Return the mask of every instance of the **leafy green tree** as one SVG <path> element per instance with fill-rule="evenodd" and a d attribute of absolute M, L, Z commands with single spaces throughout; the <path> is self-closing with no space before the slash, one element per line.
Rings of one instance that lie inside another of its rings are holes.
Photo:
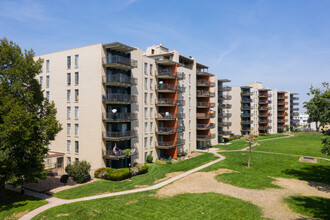
<path fill-rule="evenodd" d="M 22 52 L 20 46 L 4 38 L 0 40 L 0 192 L 4 193 L 4 189 L 5 182 L 10 181 L 16 183 L 24 180 L 24 182 L 35 182 L 40 178 L 44 178 L 46 173 L 44 170 L 44 159 L 47 154 L 48 150 L 46 146 L 54 139 L 56 134 L 61 130 L 61 126 L 56 119 L 56 112 L 55 105 L 44 98 L 40 85 L 36 78 L 40 71 L 42 66 L 42 60 L 34 61 L 34 52 L 31 50 Z"/>
<path fill-rule="evenodd" d="M 252 148 L 254 146 L 257 144 L 257 140 L 258 136 L 255 132 L 251 132 L 248 134 L 243 136 L 243 140 L 244 138 L 249 144 L 248 150 L 249 150 L 248 164 L 247 167 L 250 168 Z"/>

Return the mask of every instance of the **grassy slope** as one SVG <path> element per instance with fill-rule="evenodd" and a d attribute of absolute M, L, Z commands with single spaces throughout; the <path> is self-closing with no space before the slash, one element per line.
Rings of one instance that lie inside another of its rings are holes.
<path fill-rule="evenodd" d="M 303 215 L 313 217 L 311 218 L 324 219 L 330 219 L 330 208 L 329 210 L 330 204 L 330 199 L 318 197 L 308 197 L 299 196 L 295 197 L 291 197 L 284 200 L 289 206 L 292 210 Z"/>
<path fill-rule="evenodd" d="M 30 211 L 39 207 L 47 203 L 47 201 L 43 200 L 30 196 L 26 195 L 20 196 L 20 193 L 9 190 L 6 190 L 6 193 L 5 198 L 0 198 L 0 219 L 17 219 L 22 216 L 22 214 L 26 212 L 26 211 Z"/>
<path fill-rule="evenodd" d="M 253 150 L 263 151 L 283 153 L 294 154 L 308 156 L 314 156 L 321 157 L 330 158 L 330 156 L 323 155 L 320 151 L 322 147 L 321 140 L 325 137 L 321 134 L 315 133 L 295 133 L 295 137 L 279 139 L 265 141 L 259 142 L 260 146 L 256 146 Z"/>
<path fill-rule="evenodd" d="M 240 150 L 248 146 L 248 143 L 243 139 L 239 139 L 237 140 L 231 141 L 230 144 L 226 145 L 217 145 L 212 147 L 215 147 L 221 150 Z"/>
<path fill-rule="evenodd" d="M 157 198 L 152 191 L 139 193 L 82 202 L 74 203 L 56 207 L 48 210 L 38 215 L 35 219 L 122 219 L 262 219 L 260 209 L 256 206 L 250 203 L 241 200 L 226 196 L 212 193 L 198 194 L 185 194 L 179 195 L 169 198 Z"/>
<path fill-rule="evenodd" d="M 286 134 L 271 134 L 273 135 L 265 136 L 260 136 L 256 139 L 261 140 L 270 139 L 275 138 L 287 136 Z"/>
<path fill-rule="evenodd" d="M 77 187 L 59 192 L 53 195 L 64 199 L 70 199 L 84 197 L 99 194 L 111 192 L 115 192 L 127 190 L 135 188 L 136 185 L 151 185 L 157 180 L 165 177 L 167 173 L 182 171 L 186 171 L 194 168 L 216 159 L 217 157 L 210 153 L 206 153 L 199 156 L 190 159 L 175 163 L 171 164 L 161 164 L 155 163 L 150 165 L 149 172 L 146 174 L 133 177 L 131 182 L 127 180 L 117 182 L 113 181 L 102 180 L 87 184 Z"/>
<path fill-rule="evenodd" d="M 247 169 L 248 152 L 221 152 L 222 155 L 226 156 L 225 160 L 204 169 L 201 171 L 207 171 L 216 170 L 220 168 L 226 168 L 238 171 L 237 173 L 230 173 L 217 176 L 217 180 L 237 186 L 247 188 L 268 188 L 266 187 L 276 188 L 277 186 L 271 183 L 274 177 L 294 178 L 302 180 L 319 182 L 328 184 L 330 185 L 330 161 L 319 160 L 317 164 L 304 163 L 298 162 L 299 158 L 298 156 L 290 156 L 276 155 L 254 152 L 252 154 L 251 167 Z"/>

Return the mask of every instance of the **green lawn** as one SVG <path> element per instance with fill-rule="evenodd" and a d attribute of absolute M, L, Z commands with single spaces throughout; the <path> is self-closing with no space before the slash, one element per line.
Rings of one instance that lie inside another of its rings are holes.
<path fill-rule="evenodd" d="M 52 208 L 38 215 L 33 219 L 190 219 L 262 219 L 261 214 L 261 210 L 256 206 L 250 203 L 234 198 L 218 194 L 211 193 L 199 194 L 183 194 L 168 198 L 159 198 L 154 195 L 154 191 L 150 192 L 145 192 L 88 201 L 73 203 Z"/>
<path fill-rule="evenodd" d="M 225 168 L 234 170 L 239 172 L 219 175 L 217 179 L 222 182 L 245 188 L 254 188 L 258 189 L 267 188 L 275 188 L 279 187 L 273 184 L 272 185 L 273 177 L 293 178 L 301 180 L 312 181 L 323 183 L 330 185 L 330 161 L 318 160 L 318 164 L 303 163 L 298 161 L 300 157 L 296 156 L 290 156 L 267 154 L 264 153 L 252 152 L 251 167 L 247 169 L 248 152 L 222 152 L 219 154 L 226 156 L 225 160 L 204 169 L 201 171 L 207 171 L 216 170 L 220 168 Z"/>
<path fill-rule="evenodd" d="M 6 193 L 5 198 L 0 198 L 0 219 L 18 219 L 28 211 L 30 211 L 39 207 L 47 203 L 47 201 L 43 200 L 30 196 L 26 195 L 20 196 L 20 193 L 9 190 L 6 190 Z"/>
<path fill-rule="evenodd" d="M 271 134 L 273 135 L 265 136 L 258 136 L 257 140 L 258 138 L 258 140 L 262 140 L 276 138 L 280 137 L 289 136 L 285 134 Z"/>
<path fill-rule="evenodd" d="M 289 206 L 292 210 L 303 215 L 312 217 L 313 218 L 322 219 L 327 220 L 325 219 L 330 219 L 330 199 L 319 197 L 310 197 L 298 196 L 296 197 L 291 197 L 284 200 Z"/>
<path fill-rule="evenodd" d="M 302 133 L 295 133 L 295 137 L 279 139 L 257 142 L 261 145 L 256 147 L 253 149 L 259 151 L 276 152 L 281 153 L 294 154 L 308 156 L 312 156 L 330 158 L 329 154 L 328 156 L 321 153 L 322 144 L 321 142 L 324 137 L 324 135 L 317 133 L 300 132 Z"/>
<path fill-rule="evenodd" d="M 218 145 L 212 147 L 215 147 L 221 150 L 240 150 L 248 146 L 248 143 L 243 139 L 236 139 L 238 140 L 234 140 L 229 143 L 231 144 L 225 145 Z"/>
<path fill-rule="evenodd" d="M 196 157 L 175 163 L 171 164 L 161 164 L 157 163 L 151 164 L 149 168 L 149 172 L 145 174 L 133 177 L 131 181 L 127 180 L 121 181 L 113 181 L 101 180 L 59 192 L 53 195 L 54 196 L 65 199 L 70 199 L 83 197 L 112 192 L 116 192 L 121 191 L 132 189 L 139 185 L 152 185 L 155 181 L 165 177 L 167 173 L 183 171 L 187 171 L 194 168 L 202 165 L 213 160 L 218 159 L 213 154 L 209 153 L 204 153 Z"/>

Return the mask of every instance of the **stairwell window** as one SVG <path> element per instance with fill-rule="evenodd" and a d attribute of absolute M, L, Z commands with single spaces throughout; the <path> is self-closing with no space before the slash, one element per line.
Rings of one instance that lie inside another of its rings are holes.
<path fill-rule="evenodd" d="M 144 130 L 146 134 L 148 131 L 147 129 L 148 125 L 147 127 L 148 123 L 146 122 L 145 122 L 144 126 Z"/>
<path fill-rule="evenodd" d="M 146 78 L 144 78 L 144 88 L 147 89 L 148 89 L 148 79 Z"/>
<path fill-rule="evenodd" d="M 69 122 L 67 125 L 67 136 L 71 136 L 71 125 Z"/>
<path fill-rule="evenodd" d="M 79 85 L 79 72 L 75 72 L 75 85 Z"/>
<path fill-rule="evenodd" d="M 154 65 L 150 64 L 150 75 L 153 75 L 153 66 Z"/>
<path fill-rule="evenodd" d="M 79 141 L 75 141 L 75 153 L 79 153 Z"/>
<path fill-rule="evenodd" d="M 67 73 L 67 85 L 70 86 L 71 84 L 71 73 Z"/>
<path fill-rule="evenodd" d="M 43 76 L 40 76 L 40 84 L 42 88 L 43 86 Z"/>
<path fill-rule="evenodd" d="M 79 135 L 79 124 L 75 124 L 75 136 L 78 137 Z"/>
<path fill-rule="evenodd" d="M 46 98 L 49 102 L 50 96 L 50 92 L 48 91 L 46 91 Z"/>
<path fill-rule="evenodd" d="M 75 119 L 79 119 L 79 107 L 77 106 L 75 106 Z"/>
<path fill-rule="evenodd" d="M 148 108 L 145 108 L 144 111 L 144 118 L 147 119 L 148 118 L 147 115 Z"/>
<path fill-rule="evenodd" d="M 67 165 L 70 165 L 71 163 L 71 157 L 67 157 Z"/>
<path fill-rule="evenodd" d="M 71 107 L 67 107 L 67 119 L 71 119 Z"/>
<path fill-rule="evenodd" d="M 67 69 L 71 69 L 71 56 L 67 56 Z"/>
<path fill-rule="evenodd" d="M 152 91 L 153 83 L 153 79 L 150 79 L 150 88 Z"/>
<path fill-rule="evenodd" d="M 50 82 L 50 77 L 48 76 L 46 76 L 46 88 L 49 88 Z"/>
<path fill-rule="evenodd" d="M 71 90 L 67 90 L 67 102 L 71 102 Z"/>
<path fill-rule="evenodd" d="M 71 152 L 71 140 L 67 140 L 67 152 Z"/>
<path fill-rule="evenodd" d="M 153 118 L 153 108 L 150 108 L 150 118 Z"/>
<path fill-rule="evenodd" d="M 75 89 L 75 102 L 78 102 L 79 100 L 79 90 L 77 89 Z"/>
<path fill-rule="evenodd" d="M 148 64 L 146 63 L 144 63 L 144 73 L 147 74 L 147 68 Z"/>
<path fill-rule="evenodd" d="M 148 145 L 148 140 L 146 136 L 144 139 L 144 146 L 146 150 L 148 148 L 147 143 Z"/>
<path fill-rule="evenodd" d="M 75 68 L 78 68 L 79 66 L 79 55 L 75 55 Z"/>
<path fill-rule="evenodd" d="M 50 60 L 46 60 L 46 72 L 49 72 L 50 66 Z"/>
<path fill-rule="evenodd" d="M 150 137 L 150 148 L 154 147 L 153 146 L 153 137 Z M 150 154 L 152 155 L 152 150 Z"/>

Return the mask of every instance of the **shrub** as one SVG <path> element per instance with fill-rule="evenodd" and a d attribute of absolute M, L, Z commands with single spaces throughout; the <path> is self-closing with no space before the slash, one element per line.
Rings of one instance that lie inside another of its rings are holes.
<path fill-rule="evenodd" d="M 68 165 L 65 169 L 66 171 L 73 179 L 75 181 L 78 183 L 82 183 L 87 182 L 90 178 L 90 174 L 89 174 L 91 166 L 87 161 L 81 161 L 79 162 L 75 162 L 74 164 L 70 165 Z"/>
<path fill-rule="evenodd" d="M 166 164 L 172 164 L 172 160 L 168 160 L 167 159 Z"/>
<path fill-rule="evenodd" d="M 148 172 L 149 166 L 147 165 L 145 165 L 141 167 L 137 166 L 138 170 L 138 175 L 143 174 Z"/>
<path fill-rule="evenodd" d="M 129 178 L 131 174 L 130 173 L 128 168 L 115 169 L 111 168 L 106 168 L 106 172 L 104 174 L 103 178 L 107 180 L 119 181 L 122 180 Z"/>
<path fill-rule="evenodd" d="M 99 178 L 100 178 L 100 174 L 106 170 L 105 166 L 104 168 L 100 168 L 95 171 L 94 173 L 94 177 Z"/>
<path fill-rule="evenodd" d="M 147 155 L 146 159 L 148 163 L 152 163 L 153 161 L 153 157 L 150 153 L 149 155 Z"/>
<path fill-rule="evenodd" d="M 131 152 L 131 150 L 129 149 L 125 149 L 123 152 L 123 154 L 127 156 L 127 157 L 130 156 Z"/>

